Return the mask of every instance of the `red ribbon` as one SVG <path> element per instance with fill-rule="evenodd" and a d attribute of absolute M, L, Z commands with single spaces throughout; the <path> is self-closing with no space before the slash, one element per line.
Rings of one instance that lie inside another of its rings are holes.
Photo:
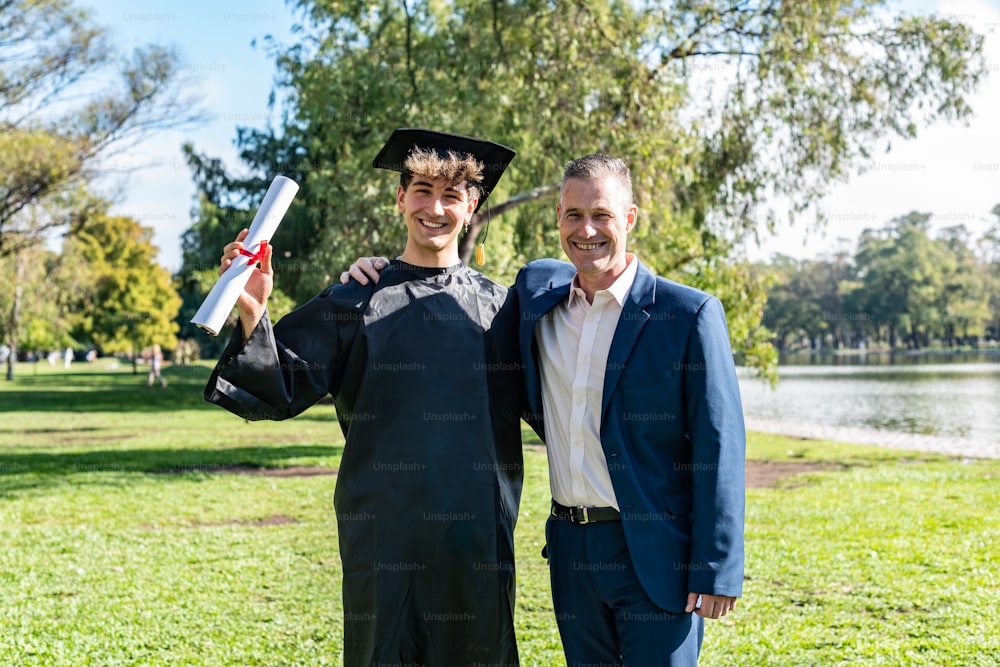
<path fill-rule="evenodd" d="M 239 249 L 241 254 L 249 257 L 248 265 L 253 265 L 262 260 L 266 252 L 268 241 L 266 240 L 261 240 L 257 252 L 253 253 L 243 248 Z"/>

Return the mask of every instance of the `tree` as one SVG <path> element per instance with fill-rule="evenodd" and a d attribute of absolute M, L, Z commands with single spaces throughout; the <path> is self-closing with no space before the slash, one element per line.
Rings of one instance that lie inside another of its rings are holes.
<path fill-rule="evenodd" d="M 798 260 L 780 255 L 773 259 L 771 269 L 775 277 L 775 284 L 769 289 L 763 317 L 769 329 L 775 333 L 778 349 L 784 351 L 788 349 L 790 340 L 807 337 L 811 349 L 819 349 L 827 335 L 842 336 L 840 329 L 842 307 L 838 287 L 844 273 L 843 265 L 821 260 Z"/>
<path fill-rule="evenodd" d="M 31 243 L 40 236 L 68 225 L 65 215 L 27 216 L 19 215 L 42 200 L 70 191 L 96 177 L 101 161 L 125 149 L 152 130 L 185 125 L 200 117 L 196 103 L 182 94 L 177 54 L 160 46 L 141 47 L 126 57 L 119 57 L 109 45 L 103 30 L 90 22 L 89 12 L 75 7 L 69 0 L 12 0 L 0 4 L 0 118 L 4 130 L 0 140 L 0 195 L 0 254 L 10 254 L 19 248 L 12 235 L 17 233 L 21 243 Z M 107 73 L 116 71 L 121 77 L 115 82 Z"/>
<path fill-rule="evenodd" d="M 799 262 L 791 257 L 776 254 L 770 264 L 757 267 L 761 274 L 771 276 L 772 282 L 767 291 L 767 299 L 764 309 L 762 320 L 773 333 L 778 350 L 783 352 L 789 349 L 791 343 L 796 341 L 804 335 L 809 336 L 806 323 L 817 320 L 818 310 L 814 304 L 802 298 L 796 289 L 796 275 L 800 270 Z"/>
<path fill-rule="evenodd" d="M 563 164 L 587 152 L 602 152 L 622 157 L 631 165 L 641 217 L 632 246 L 658 272 L 715 292 L 727 306 L 735 346 L 767 366 L 774 358 L 763 342 L 770 334 L 760 324 L 763 288 L 755 272 L 727 261 L 737 240 L 769 230 L 775 219 L 769 202 L 784 196 L 798 215 L 817 202 L 831 184 L 871 161 L 871 149 L 889 138 L 914 136 L 921 124 L 969 115 L 967 97 L 985 73 L 981 37 L 961 23 L 934 17 L 890 16 L 883 0 L 687 0 L 673 3 L 542 0 L 373 3 L 297 0 L 307 19 L 296 45 L 277 55 L 287 119 L 279 130 L 238 132 L 237 142 L 255 177 L 241 181 L 225 175 L 211 158 L 188 151 L 199 185 L 213 203 L 245 209 L 276 170 L 303 184 L 298 204 L 274 240 L 287 256 L 275 264 L 279 282 L 297 301 L 315 292 L 359 253 L 397 254 L 404 232 L 391 207 L 392 176 L 374 173 L 369 161 L 394 126 L 425 126 L 488 137 L 515 147 L 520 152 L 493 197 L 496 211 L 505 213 L 491 228 L 489 273 L 506 282 L 525 260 L 560 254 L 552 209 Z M 486 208 L 473 224 L 472 239 L 484 235 Z"/>
<path fill-rule="evenodd" d="M 987 336 L 993 340 L 1000 340 L 1000 203 L 992 208 L 991 213 L 994 217 L 991 227 L 977 243 L 982 264 L 986 290 L 988 295 L 990 314 L 986 326 Z"/>
<path fill-rule="evenodd" d="M 92 220 L 77 234 L 67 241 L 68 252 L 78 254 L 87 265 L 94 281 L 92 290 L 81 295 L 74 310 L 80 314 L 73 329 L 74 338 L 81 341 L 91 341 L 104 353 L 136 351 L 136 347 L 157 343 L 167 349 L 173 349 L 177 344 L 175 319 L 182 301 L 172 287 L 170 272 L 155 262 L 157 250 L 151 243 L 153 230 L 129 218 L 101 215 Z"/>
<path fill-rule="evenodd" d="M 34 351 L 59 350 L 79 343 L 72 336 L 72 295 L 88 290 L 90 275 L 87 265 L 71 253 L 58 254 L 47 250 L 39 243 L 24 245 L 18 253 L 0 257 L 0 284 L 5 286 L 0 291 L 0 340 L 8 341 L 13 351 L 6 360 L 6 379 L 13 380 L 16 351 L 21 348 Z"/>
<path fill-rule="evenodd" d="M 937 241 L 942 251 L 943 260 L 941 267 L 943 275 L 941 290 L 938 296 L 937 311 L 940 317 L 941 330 L 940 334 L 947 346 L 953 347 L 960 343 L 978 343 L 979 337 L 983 335 L 990 317 L 989 272 L 987 267 L 980 265 L 971 246 L 971 236 L 963 224 L 943 229 Z"/>
<path fill-rule="evenodd" d="M 101 173 L 101 161 L 116 155 L 153 130 L 186 125 L 201 117 L 197 104 L 180 92 L 183 88 L 176 53 L 159 46 L 141 47 L 128 56 L 120 56 L 111 47 L 102 29 L 92 23 L 89 13 L 67 0 L 8 0 L 0 3 L 0 216 L 0 258 L 28 251 L 55 233 L 75 234 L 92 216 L 94 199 L 86 193 L 88 187 Z M 32 295 L 11 300 L 1 319 L 7 321 L 6 336 L 15 335 L 22 317 L 17 311 Z M 17 340 L 6 339 L 16 351 Z M 13 265 L 22 265 L 23 259 L 14 258 Z"/>
<path fill-rule="evenodd" d="M 876 322 L 889 328 L 889 346 L 896 348 L 898 335 L 905 334 L 908 347 L 918 349 L 928 344 L 931 332 L 939 320 L 938 296 L 943 292 L 946 256 L 941 246 L 933 242 L 928 233 L 930 214 L 912 212 L 907 215 L 895 218 L 890 225 L 879 231 L 866 230 L 863 234 L 855 260 L 864 296 L 862 300 L 866 311 L 874 314 Z"/>

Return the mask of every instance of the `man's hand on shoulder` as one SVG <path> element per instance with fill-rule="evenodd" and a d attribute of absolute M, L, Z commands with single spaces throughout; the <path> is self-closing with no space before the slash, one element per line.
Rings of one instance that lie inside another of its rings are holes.
<path fill-rule="evenodd" d="M 347 284 L 351 278 L 363 285 L 367 285 L 370 278 L 377 285 L 379 278 L 379 272 L 389 266 L 389 260 L 384 257 L 360 257 L 350 266 L 349 270 L 341 273 L 340 280 L 341 284 Z"/>

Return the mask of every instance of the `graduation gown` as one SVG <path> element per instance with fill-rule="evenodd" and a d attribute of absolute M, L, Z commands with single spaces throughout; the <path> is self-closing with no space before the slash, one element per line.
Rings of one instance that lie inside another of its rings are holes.
<path fill-rule="evenodd" d="M 506 289 L 463 265 L 442 269 L 419 268 L 396 260 L 383 272 L 377 285 L 334 285 L 272 326 L 266 314 L 244 345 L 239 327 L 206 386 L 205 398 L 247 419 L 285 419 L 300 413 L 328 394 L 332 395 L 346 440 L 334 496 L 343 569 L 346 665 L 398 664 L 431 665 L 514 665 L 518 662 L 513 623 L 514 589 L 514 530 L 523 478 L 519 417 L 524 393 L 516 344 L 517 311 L 506 306 Z"/>

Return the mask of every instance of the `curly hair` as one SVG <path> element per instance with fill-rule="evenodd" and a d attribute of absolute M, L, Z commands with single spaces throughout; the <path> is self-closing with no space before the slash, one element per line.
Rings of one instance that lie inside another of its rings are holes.
<path fill-rule="evenodd" d="M 416 175 L 432 178 L 441 178 L 453 183 L 466 182 L 471 198 L 478 199 L 482 196 L 481 183 L 485 166 L 471 155 L 448 150 L 446 156 L 432 149 L 418 148 L 413 149 L 404 162 L 404 168 L 400 177 L 400 184 L 405 190 Z"/>

